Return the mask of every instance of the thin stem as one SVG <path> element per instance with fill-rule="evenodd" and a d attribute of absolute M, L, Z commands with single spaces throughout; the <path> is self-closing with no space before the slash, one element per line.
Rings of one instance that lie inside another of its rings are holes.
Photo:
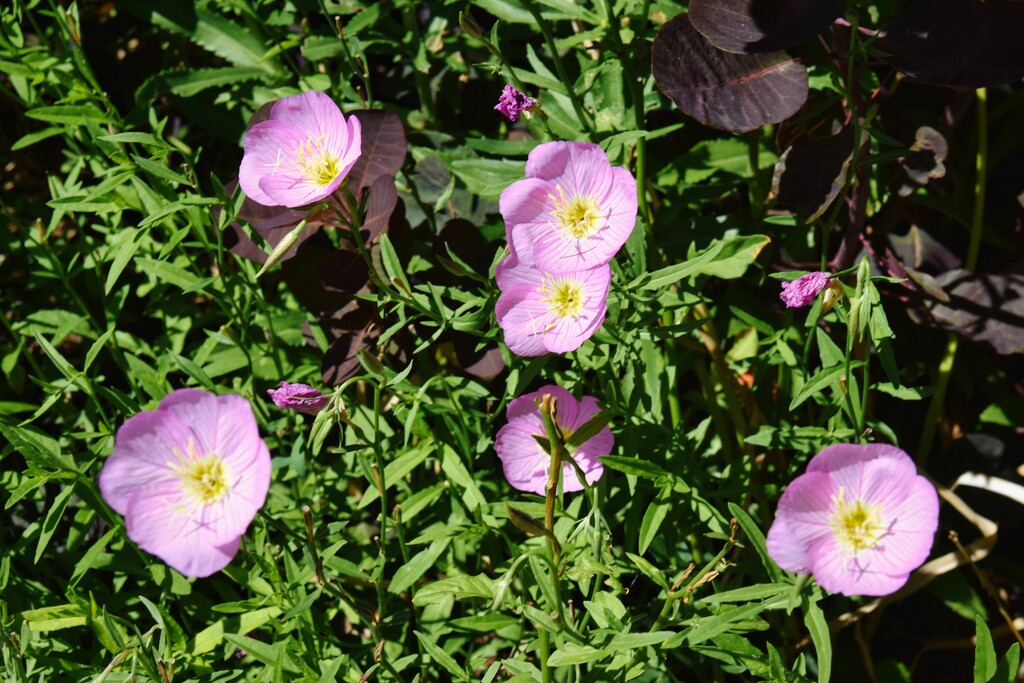
<path fill-rule="evenodd" d="M 978 128 L 978 146 L 976 158 L 976 177 L 974 203 L 970 240 L 965 266 L 967 270 L 973 271 L 977 264 L 984 223 L 988 157 L 987 88 L 976 89 Z M 924 423 L 918 449 L 916 461 L 919 467 L 925 467 L 933 444 L 956 356 L 960 337 L 951 331 L 948 336 L 945 352 L 939 366 L 935 388 Z"/>
<path fill-rule="evenodd" d="M 988 152 L 987 95 L 987 88 L 976 89 L 978 129 L 978 147 L 976 159 L 976 177 L 973 218 L 971 236 L 965 266 L 967 270 L 973 271 L 977 265 L 984 222 L 984 216 L 986 192 Z"/>
<path fill-rule="evenodd" d="M 634 72 L 631 56 L 633 52 L 627 52 L 620 33 L 618 21 L 615 16 L 611 0 L 604 0 L 605 13 L 609 24 L 609 33 L 620 57 L 623 68 L 625 79 L 628 85 L 634 109 L 634 125 L 637 131 L 643 131 L 645 124 L 645 111 L 643 93 L 639 80 Z M 646 140 L 642 137 L 637 139 L 635 144 L 636 154 L 636 173 L 638 208 L 640 214 L 646 219 L 649 225 L 653 223 L 653 214 L 648 204 L 646 194 Z"/>
<path fill-rule="evenodd" d="M 524 0 L 524 3 L 537 23 L 544 36 L 547 47 L 552 57 L 560 81 L 565 85 L 567 93 L 580 124 L 587 130 L 588 134 L 593 135 L 594 131 L 593 124 L 585 112 L 582 102 L 575 90 L 572 82 L 569 78 L 562 60 L 558 52 L 554 37 L 549 22 L 544 19 L 533 0 Z"/>
<path fill-rule="evenodd" d="M 548 538 L 554 564 L 556 568 L 555 577 L 557 581 L 557 566 L 560 559 L 560 548 L 555 538 L 553 529 L 555 505 L 560 475 L 562 470 L 562 459 L 564 455 L 564 447 L 562 435 L 556 424 L 555 413 L 557 409 L 555 398 L 549 394 L 545 394 L 541 400 L 540 410 L 545 426 L 549 442 L 549 450 L 551 459 L 548 482 L 545 488 L 546 496 L 545 521 L 545 527 L 549 533 Z"/>

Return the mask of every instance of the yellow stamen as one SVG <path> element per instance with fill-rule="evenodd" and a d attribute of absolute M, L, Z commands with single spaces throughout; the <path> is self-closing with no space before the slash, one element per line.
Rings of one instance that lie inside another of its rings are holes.
<path fill-rule="evenodd" d="M 340 171 L 340 159 L 334 153 L 320 147 L 325 136 L 321 135 L 316 140 L 309 138 L 299 146 L 296 152 L 296 163 L 311 184 L 319 186 L 327 186 L 336 178 Z"/>
<path fill-rule="evenodd" d="M 230 472 L 223 459 L 214 453 L 201 456 L 197 454 L 194 439 L 190 438 L 188 446 L 188 456 L 183 455 L 177 449 L 173 451 L 178 459 L 178 463 L 172 465 L 181 482 L 184 492 L 195 501 L 203 505 L 212 505 L 223 499 L 229 491 Z"/>
<path fill-rule="evenodd" d="M 585 297 L 582 284 L 573 280 L 567 279 L 556 280 L 549 275 L 539 291 L 544 295 L 543 301 L 548 304 L 550 312 L 561 318 L 571 317 L 575 319 L 580 317 L 585 303 Z"/>
<path fill-rule="evenodd" d="M 835 510 L 829 519 L 832 529 L 839 544 L 849 551 L 855 554 L 863 550 L 875 547 L 884 535 L 886 530 L 883 524 L 880 506 L 857 500 L 850 503 L 845 503 L 845 492 L 842 487 L 838 497 L 834 498 Z"/>
<path fill-rule="evenodd" d="M 559 198 L 549 195 L 556 207 L 552 214 L 560 227 L 565 230 L 574 238 L 581 239 L 593 236 L 598 230 L 603 217 L 596 201 L 592 196 L 576 195 L 567 200 L 561 185 L 557 186 Z"/>

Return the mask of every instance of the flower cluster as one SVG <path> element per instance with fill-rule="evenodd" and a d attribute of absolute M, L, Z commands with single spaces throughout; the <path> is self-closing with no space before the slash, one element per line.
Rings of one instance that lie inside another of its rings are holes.
<path fill-rule="evenodd" d="M 496 275 L 501 294 L 495 311 L 510 351 L 522 356 L 538 356 L 546 352 L 563 353 L 577 349 L 603 324 L 611 275 L 609 263 L 633 231 L 637 209 L 636 181 L 627 169 L 612 166 L 603 150 L 595 144 L 578 142 L 552 142 L 539 145 L 528 155 L 526 178 L 510 185 L 500 196 L 500 210 L 505 222 L 510 254 L 499 266 Z"/>
<path fill-rule="evenodd" d="M 326 198 L 338 188 L 361 154 L 361 125 L 357 117 L 346 118 L 330 97 L 323 93 L 314 91 L 283 98 L 271 106 L 268 119 L 255 124 L 247 131 L 243 140 L 244 153 L 239 172 L 239 183 L 247 196 L 257 203 L 270 206 L 301 207 Z"/>
<path fill-rule="evenodd" d="M 546 394 L 554 398 L 556 428 L 567 437 L 601 411 L 595 397 L 586 396 L 578 402 L 568 390 L 556 385 L 547 385 L 534 392 L 520 396 L 510 402 L 506 414 L 508 421 L 498 432 L 495 446 L 506 478 L 511 486 L 519 490 L 544 495 L 551 468 L 551 455 L 539 445 L 536 437 L 546 438 L 547 434 L 538 403 Z M 574 450 L 572 457 L 583 472 L 588 484 L 596 482 L 603 473 L 603 466 L 597 457 L 611 453 L 614 441 L 611 431 L 607 426 Z M 561 476 L 564 492 L 574 492 L 584 489 L 571 462 L 564 462 Z"/>
<path fill-rule="evenodd" d="M 98 480 L 102 496 L 113 509 L 125 518 L 127 536 L 144 550 L 158 557 L 186 576 L 205 577 L 225 567 L 238 552 L 241 537 L 266 499 L 271 477 L 270 451 L 258 434 L 257 423 L 248 401 L 236 395 L 217 396 L 201 390 L 180 389 L 166 396 L 155 411 L 145 411 L 132 416 L 117 431 L 114 451 L 104 464 Z"/>
<path fill-rule="evenodd" d="M 791 483 L 779 501 L 777 514 L 767 536 L 767 552 L 782 569 L 800 573 L 810 573 L 824 589 L 840 594 L 877 596 L 892 593 L 904 585 L 910 573 L 926 559 L 931 549 L 938 519 L 938 497 L 934 486 L 917 472 L 912 459 L 899 448 L 882 444 L 860 445 L 838 444 L 824 449 L 809 462 L 806 472 Z"/>

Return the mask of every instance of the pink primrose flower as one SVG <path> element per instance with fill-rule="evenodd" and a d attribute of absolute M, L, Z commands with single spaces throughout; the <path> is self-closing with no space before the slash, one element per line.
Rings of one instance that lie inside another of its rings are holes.
<path fill-rule="evenodd" d="M 284 98 L 273 104 L 268 119 L 252 126 L 246 133 L 243 140 L 244 153 L 239 172 L 239 183 L 249 199 L 264 205 L 294 207 L 304 206 L 325 198 L 336 190 L 354 165 L 361 152 L 361 128 L 359 120 L 354 116 L 347 119 L 329 96 L 320 92 L 308 92 Z"/>
<path fill-rule="evenodd" d="M 934 486 L 917 473 L 914 463 L 905 452 L 893 446 L 881 444 L 865 445 L 839 444 L 825 448 L 809 462 L 806 473 L 791 482 L 779 502 L 776 517 L 767 536 L 767 552 L 781 568 L 792 572 L 812 574 L 819 584 L 828 591 L 848 595 L 880 596 L 890 594 L 903 586 L 912 571 L 923 563 L 931 549 L 938 522 L 938 497 Z"/>
<path fill-rule="evenodd" d="M 529 110 L 534 107 L 535 101 L 516 89 L 512 84 L 506 84 L 499 98 L 498 104 L 492 108 L 501 113 L 512 122 L 516 122 L 521 112 Z"/>
<path fill-rule="evenodd" d="M 600 411 L 596 398 L 586 395 L 579 402 L 565 389 L 556 385 L 549 385 L 512 400 L 507 409 L 507 423 L 498 432 L 496 438 L 496 450 L 509 484 L 519 490 L 544 495 L 550 472 L 551 462 L 550 454 L 543 449 L 533 436 L 547 436 L 537 401 L 549 393 L 555 400 L 555 424 L 566 438 Z M 572 456 L 585 474 L 586 481 L 591 485 L 603 475 L 603 466 L 597 457 L 611 453 L 615 441 L 608 426 L 578 447 Z M 562 474 L 562 485 L 565 492 L 581 491 L 583 487 L 571 463 L 564 462 Z"/>
<path fill-rule="evenodd" d="M 278 389 L 267 389 L 267 393 L 278 408 L 293 409 L 311 415 L 316 415 L 329 403 L 329 397 L 311 386 L 300 383 L 289 383 L 281 381 Z"/>
<path fill-rule="evenodd" d="M 128 538 L 187 577 L 206 577 L 228 565 L 238 551 L 241 537 L 265 500 L 271 480 L 270 452 L 258 433 L 256 421 L 248 401 L 235 395 L 217 396 L 201 390 L 181 389 L 167 395 L 155 411 L 145 411 L 132 416 L 117 430 L 114 451 L 104 464 L 98 482 L 103 499 L 125 519 Z"/>
<path fill-rule="evenodd" d="M 603 324 L 611 276 L 610 267 L 606 264 L 587 270 L 561 274 L 544 273 L 533 267 L 519 263 L 512 259 L 506 259 L 496 268 L 496 278 L 502 293 L 496 304 L 495 311 L 498 322 L 504 333 L 506 343 L 512 352 L 521 356 L 539 356 L 547 352 L 564 353 L 577 349 Z"/>
<path fill-rule="evenodd" d="M 793 281 L 781 283 L 782 290 L 780 297 L 787 307 L 801 308 L 811 305 L 820 292 L 828 285 L 831 274 L 827 272 L 812 272 Z"/>
<path fill-rule="evenodd" d="M 526 167 L 526 178 L 515 182 L 502 192 L 499 208 L 505 222 L 508 241 L 523 263 L 551 273 L 565 273 L 590 269 L 609 262 L 629 237 L 635 225 L 637 210 L 637 194 L 636 181 L 627 169 L 611 166 L 606 154 L 599 146 L 590 143 L 558 141 L 539 145 L 530 152 Z"/>

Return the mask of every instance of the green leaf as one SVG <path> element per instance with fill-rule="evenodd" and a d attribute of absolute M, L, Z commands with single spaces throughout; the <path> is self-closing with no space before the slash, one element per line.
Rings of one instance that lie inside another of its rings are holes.
<path fill-rule="evenodd" d="M 88 613 L 84 607 L 74 604 L 65 604 L 38 609 L 25 611 L 20 615 L 28 624 L 29 629 L 34 632 L 47 632 L 83 626 L 87 625 L 89 618 Z"/>
<path fill-rule="evenodd" d="M 467 508 L 473 510 L 487 503 L 474 479 L 466 468 L 458 454 L 449 444 L 443 444 L 443 453 L 441 466 L 444 473 L 449 479 L 464 490 L 462 499 Z"/>
<path fill-rule="evenodd" d="M 818 683 L 829 683 L 831 674 L 832 656 L 832 646 L 829 628 L 823 612 L 816 602 L 811 601 L 806 593 L 801 595 L 801 599 L 804 616 L 804 622 L 809 632 L 817 654 L 818 671 L 819 671 Z"/>
<path fill-rule="evenodd" d="M 844 363 L 837 366 L 823 369 L 816 374 L 806 383 L 792 400 L 789 406 L 789 410 L 792 411 L 808 399 L 815 394 L 839 381 L 839 379 L 848 371 Z M 864 361 L 855 361 L 850 364 L 849 370 L 851 371 L 862 366 Z"/>
<path fill-rule="evenodd" d="M 60 470 L 76 471 L 73 460 L 70 456 L 63 454 L 57 441 L 36 428 L 31 426 L 17 426 L 5 422 L 4 418 L 0 417 L 0 432 L 12 447 L 17 451 L 30 463 L 41 470 L 62 471 Z"/>
<path fill-rule="evenodd" d="M 578 645 L 571 642 L 567 642 L 549 656 L 547 663 L 549 667 L 573 666 L 587 663 L 599 660 L 609 656 L 613 653 L 602 649 L 598 649 L 588 645 Z"/>
<path fill-rule="evenodd" d="M 452 540 L 448 538 L 435 541 L 426 549 L 418 553 L 394 572 L 387 591 L 397 595 L 410 588 L 426 571 L 434 566 L 440 556 L 446 549 Z"/>
<path fill-rule="evenodd" d="M 993 676 L 988 683 L 1015 683 L 1020 662 L 1020 644 L 1015 642 L 1010 646 L 1005 657 L 1000 662 Z"/>
<path fill-rule="evenodd" d="M 690 646 L 696 645 L 712 638 L 730 629 L 736 622 L 746 620 L 756 616 L 766 609 L 768 603 L 755 603 L 735 608 L 706 619 L 701 619 L 693 626 L 682 634 L 681 640 Z"/>
<path fill-rule="evenodd" d="M 44 520 L 38 540 L 34 559 L 32 563 L 37 564 L 56 529 L 57 525 L 64 513 L 67 505 L 74 491 L 74 485 L 66 485 L 55 498 Z"/>
<path fill-rule="evenodd" d="M 671 477 L 672 475 L 657 465 L 645 460 L 626 456 L 609 456 L 599 456 L 599 460 L 606 466 L 614 470 L 627 474 L 642 477 L 656 479 L 660 477 Z"/>
<path fill-rule="evenodd" d="M 764 249 L 771 242 L 770 237 L 763 235 L 737 237 L 725 241 L 721 250 L 714 260 L 701 269 L 702 274 L 714 276 L 724 279 L 736 279 L 741 277 Z"/>
<path fill-rule="evenodd" d="M 56 106 L 40 107 L 25 112 L 26 117 L 50 123 L 57 123 L 78 126 L 90 123 L 101 124 L 115 123 L 113 119 L 93 105 L 60 105 Z"/>
<path fill-rule="evenodd" d="M 381 258 L 386 273 L 392 282 L 399 281 L 406 284 L 408 281 L 396 252 L 387 233 L 381 233 L 379 240 Z"/>
<path fill-rule="evenodd" d="M 420 588 L 413 600 L 415 605 L 420 606 L 436 604 L 449 597 L 457 599 L 478 598 L 493 598 L 494 590 L 494 581 L 485 575 L 469 575 L 461 574 L 436 581 Z"/>
<path fill-rule="evenodd" d="M 745 510 L 731 501 L 728 506 L 731 515 L 736 518 L 737 522 L 744 532 L 748 540 L 760 557 L 770 580 L 777 583 L 782 580 L 782 572 L 770 557 L 767 550 L 765 537 L 756 523 Z"/>
<path fill-rule="evenodd" d="M 683 279 L 700 273 L 703 268 L 714 261 L 723 248 L 723 242 L 717 241 L 709 247 L 683 263 L 677 264 L 649 273 L 643 274 L 626 285 L 626 289 L 634 289 L 653 290 L 660 289 L 676 283 Z"/>
<path fill-rule="evenodd" d="M 267 78 L 267 70 L 262 68 L 246 67 L 224 67 L 220 68 L 207 68 L 191 70 L 183 72 L 165 72 L 163 78 L 171 93 L 184 97 L 190 97 L 210 88 L 219 88 L 251 80 Z"/>
<path fill-rule="evenodd" d="M 668 591 L 670 587 L 662 572 L 647 560 L 640 556 L 626 551 L 626 555 L 638 569 L 658 585 Z"/>
<path fill-rule="evenodd" d="M 421 644 L 427 651 L 437 664 L 439 664 L 455 677 L 456 680 L 463 681 L 469 681 L 470 677 L 457 663 L 451 656 L 435 643 L 435 637 L 416 631 L 414 633 Z"/>
<path fill-rule="evenodd" d="M 672 488 L 670 486 L 663 489 L 645 511 L 639 530 L 638 549 L 640 555 L 644 554 L 657 535 L 663 522 L 672 508 Z"/>
<path fill-rule="evenodd" d="M 144 15 L 148 12 L 148 18 L 153 24 L 184 36 L 238 67 L 256 68 L 271 74 L 279 74 L 282 70 L 276 61 L 264 59 L 266 51 L 264 42 L 255 31 L 239 22 L 233 21 L 202 8 L 184 13 L 176 2 L 153 3 L 137 1 L 126 3 L 131 10 Z"/>
<path fill-rule="evenodd" d="M 976 628 L 976 639 L 975 660 L 973 672 L 973 683 L 989 683 L 997 669 L 996 655 L 990 630 L 981 616 L 975 616 Z"/>
<path fill-rule="evenodd" d="M 575 430 L 565 441 L 565 445 L 571 452 L 595 436 L 607 426 L 611 419 L 611 415 L 605 411 L 601 411 L 592 417 L 585 423 Z"/>
<path fill-rule="evenodd" d="M 62 127 L 48 127 L 41 130 L 29 133 L 20 138 L 11 145 L 11 150 L 14 151 L 28 147 L 36 143 L 54 136 L 65 133 L 66 129 Z"/>

